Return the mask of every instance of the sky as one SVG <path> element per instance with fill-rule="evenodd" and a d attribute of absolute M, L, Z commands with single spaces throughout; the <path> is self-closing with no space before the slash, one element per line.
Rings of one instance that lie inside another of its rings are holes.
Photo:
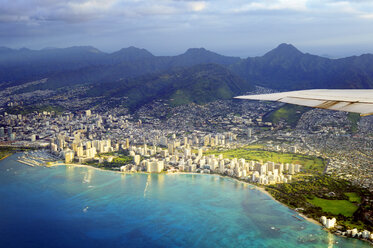
<path fill-rule="evenodd" d="M 121 48 L 132 46 L 146 49 L 156 55 L 173 55 L 180 54 L 192 47 L 203 47 L 221 54 L 244 57 L 261 55 L 282 43 L 291 43 L 303 52 L 334 57 L 340 57 L 365 53 L 373 53 L 373 0 L 0 0 L 0 46 L 15 48 L 27 47 L 33 49 L 41 49 L 47 47 L 66 47 L 80 45 L 90 45 L 106 52 L 112 52 Z"/>

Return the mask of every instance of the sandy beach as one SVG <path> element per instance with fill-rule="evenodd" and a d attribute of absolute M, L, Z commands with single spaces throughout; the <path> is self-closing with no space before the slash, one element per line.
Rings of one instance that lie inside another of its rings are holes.
<path fill-rule="evenodd" d="M 267 195 L 273 199 L 274 200 L 286 207 L 289 208 L 288 206 L 275 199 L 270 193 L 263 188 L 255 185 L 253 185 L 256 189 Z M 298 212 L 294 210 L 297 214 L 308 221 L 318 225 L 321 226 L 322 226 L 321 223 Z"/>
<path fill-rule="evenodd" d="M 257 190 L 264 194 L 268 196 L 273 200 L 279 203 L 289 209 L 293 210 L 295 214 L 299 215 L 301 217 L 305 220 L 309 222 L 319 226 L 324 229 L 324 230 L 333 234 L 335 233 L 331 232 L 327 229 L 323 228 L 322 224 L 316 220 L 308 217 L 303 214 L 296 211 L 292 209 L 288 206 L 275 199 L 269 192 L 265 190 L 265 188 L 255 185 L 249 183 L 235 178 L 218 174 L 203 174 L 188 172 L 167 172 L 163 174 L 166 175 L 197 175 L 201 176 L 206 175 L 215 175 L 223 178 L 230 179 L 243 184 L 253 187 L 254 190 Z M 95 167 L 91 165 L 77 164 L 70 164 L 61 163 L 57 164 L 54 164 L 49 167 L 51 167 L 63 165 L 65 166 L 69 166 L 84 167 L 91 168 L 97 170 L 104 171 L 108 171 L 120 174 L 143 174 L 147 175 L 153 173 L 141 172 L 125 172 L 110 170 L 103 169 Z M 343 237 L 347 238 L 348 237 L 342 236 Z"/>
<path fill-rule="evenodd" d="M 232 179 L 238 182 L 254 187 L 254 189 L 258 190 L 264 194 L 268 196 L 273 200 L 290 209 L 288 206 L 275 199 L 272 195 L 263 188 L 259 186 L 248 183 L 250 182 L 245 182 L 235 178 L 218 174 L 201 174 L 189 172 L 173 172 L 171 173 L 166 173 L 164 174 L 171 175 L 216 175 L 225 178 Z M 121 174 L 131 174 L 135 173 L 144 174 L 149 174 L 151 173 L 143 172 L 125 172 L 110 170 L 103 169 L 95 167 L 90 165 L 78 164 L 72 164 L 58 163 L 60 164 L 55 164 L 48 166 L 50 167 L 59 166 L 61 165 L 68 166 L 85 167 L 103 171 L 109 171 Z M 306 220 L 317 225 L 322 227 L 321 223 L 298 212 L 294 210 L 297 214 Z"/>
<path fill-rule="evenodd" d="M 273 200 L 290 209 L 288 206 L 275 199 L 270 193 L 263 188 L 259 186 L 248 183 L 250 182 L 245 182 L 235 178 L 218 174 L 201 174 L 189 172 L 174 172 L 170 173 L 166 173 L 164 174 L 173 175 L 216 175 L 221 177 L 226 178 L 232 179 L 238 182 L 252 186 L 256 189 L 270 197 Z M 141 172 L 124 172 L 109 170 L 101 169 L 90 165 L 74 164 L 60 164 L 63 165 L 67 165 L 83 167 L 87 167 L 99 170 L 117 172 L 115 173 L 125 174 L 138 173 L 145 174 L 149 174 L 151 173 Z M 297 214 L 306 220 L 312 223 L 322 227 L 321 223 L 298 212 L 294 210 Z"/>

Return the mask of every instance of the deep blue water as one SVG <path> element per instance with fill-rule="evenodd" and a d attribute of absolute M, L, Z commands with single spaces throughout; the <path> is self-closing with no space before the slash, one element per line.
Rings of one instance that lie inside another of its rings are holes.
<path fill-rule="evenodd" d="M 82 167 L 60 166 L 52 168 L 30 167 L 17 162 L 18 155 L 14 155 L 0 162 L 0 247 L 185 247 L 360 247 L 371 247 L 360 240 L 341 238 L 325 232 L 317 225 L 304 221 L 300 221 L 293 217 L 294 212 L 278 203 L 259 191 L 234 180 L 213 175 L 170 175 L 122 174 Z"/>

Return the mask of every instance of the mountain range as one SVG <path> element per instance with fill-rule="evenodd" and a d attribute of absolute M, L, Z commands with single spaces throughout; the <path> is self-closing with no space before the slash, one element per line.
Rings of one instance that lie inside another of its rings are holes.
<path fill-rule="evenodd" d="M 101 96 L 108 97 L 127 97 L 127 106 L 134 109 L 154 100 L 161 99 L 168 99 L 171 105 L 180 105 L 192 102 L 199 104 L 205 103 L 219 99 L 231 99 L 238 94 L 251 90 L 253 88 L 243 80 L 222 66 L 215 64 L 202 64 L 184 68 L 173 69 L 164 73 L 150 74 L 132 79 L 124 79 L 114 82 L 94 84 L 89 91 L 84 93 L 83 97 L 87 96 L 96 97 Z"/>
<path fill-rule="evenodd" d="M 302 52 L 290 44 L 282 44 L 262 56 L 243 59 L 238 57 L 223 56 L 203 48 L 191 48 L 181 55 L 173 56 L 155 56 L 147 50 L 134 47 L 125 48 L 113 53 L 105 53 L 93 47 L 85 46 L 60 49 L 56 48 L 51 48 L 40 50 L 0 48 L 0 89 L 21 84 L 35 80 L 49 78 L 45 84 L 32 85 L 21 89 L 18 93 L 29 92 L 40 89 L 55 89 L 80 85 L 90 85 L 91 89 L 86 94 L 106 96 L 127 96 L 134 107 L 148 99 L 167 98 L 172 99 L 175 104 L 192 101 L 198 103 L 219 99 L 226 99 L 238 94 L 243 94 L 256 85 L 279 90 L 290 90 L 320 88 L 373 88 L 373 55 L 367 54 L 338 59 L 331 59 Z"/>
<path fill-rule="evenodd" d="M 281 90 L 288 90 L 322 88 L 332 89 L 335 88 L 373 88 L 373 54 L 367 54 L 338 59 L 331 59 L 305 53 L 301 52 L 293 46 L 288 44 L 281 44 L 276 48 L 260 57 L 248 58 L 238 63 L 231 66 L 231 70 L 243 78 L 254 84 Z"/>

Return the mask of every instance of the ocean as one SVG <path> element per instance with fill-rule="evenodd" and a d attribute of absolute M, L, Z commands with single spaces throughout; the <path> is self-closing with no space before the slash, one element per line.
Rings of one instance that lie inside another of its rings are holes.
<path fill-rule="evenodd" d="M 123 174 L 86 167 L 60 166 L 49 168 L 28 166 L 15 161 L 20 154 L 16 154 L 0 161 L 0 247 L 123 247 L 285 247 L 371 247 L 368 243 L 336 236 L 325 231 L 318 225 L 293 217 L 296 213 L 272 199 L 252 186 L 235 180 L 214 175 L 176 174 Z"/>

